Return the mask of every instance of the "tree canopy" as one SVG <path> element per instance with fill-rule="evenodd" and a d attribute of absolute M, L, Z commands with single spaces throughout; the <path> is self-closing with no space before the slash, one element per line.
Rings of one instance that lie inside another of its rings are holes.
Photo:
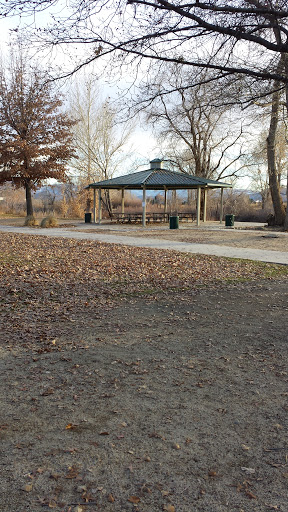
<path fill-rule="evenodd" d="M 218 79 L 232 74 L 247 75 L 258 80 L 276 80 L 283 84 L 287 84 L 287 62 L 282 69 L 276 70 L 275 62 L 288 51 L 288 16 L 286 0 L 226 0 L 211 0 L 207 2 L 196 1 L 187 3 L 182 0 L 169 1 L 165 0 L 91 0 L 84 2 L 77 0 L 71 2 L 66 12 L 62 9 L 58 15 L 53 12 L 53 21 L 37 35 L 44 41 L 53 45 L 64 44 L 85 43 L 85 54 L 78 66 L 95 60 L 104 55 L 117 53 L 118 57 L 122 59 L 126 56 L 138 57 L 167 62 L 178 62 L 184 65 L 215 70 Z M 62 3 L 58 0 L 28 0 L 24 1 L 8 0 L 0 2 L 0 15 L 22 14 L 54 7 Z"/>
<path fill-rule="evenodd" d="M 74 123 L 63 111 L 61 98 L 53 92 L 51 84 L 43 82 L 43 75 L 38 69 L 31 69 L 21 56 L 16 58 L 12 57 L 9 71 L 3 67 L 0 70 L 0 183 L 11 181 L 14 185 L 24 187 L 26 192 L 27 215 L 33 215 L 31 191 L 41 185 L 42 181 L 48 178 L 65 180 L 68 160 L 74 155 L 73 142 L 71 128 Z"/>

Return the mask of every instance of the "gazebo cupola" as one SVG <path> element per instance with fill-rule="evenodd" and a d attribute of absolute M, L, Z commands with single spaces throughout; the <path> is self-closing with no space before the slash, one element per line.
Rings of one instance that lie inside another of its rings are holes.
<path fill-rule="evenodd" d="M 150 161 L 150 168 L 151 170 L 158 169 L 162 169 L 163 167 L 163 160 L 157 158 Z"/>

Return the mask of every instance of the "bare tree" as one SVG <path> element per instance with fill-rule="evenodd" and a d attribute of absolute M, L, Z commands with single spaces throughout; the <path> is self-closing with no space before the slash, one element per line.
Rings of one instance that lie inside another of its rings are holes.
<path fill-rule="evenodd" d="M 82 188 L 86 187 L 90 182 L 108 179 L 112 178 L 125 162 L 131 149 L 129 145 L 130 138 L 133 130 L 133 123 L 129 122 L 120 123 L 117 114 L 117 109 L 109 98 L 101 100 L 101 92 L 96 79 L 91 75 L 80 80 L 72 90 L 71 95 L 71 113 L 78 122 L 74 129 L 74 141 L 77 153 L 77 159 L 72 161 L 72 165 L 76 171 Z M 111 205 L 108 192 L 106 192 L 105 199 L 105 205 L 111 214 Z M 88 211 L 91 205 L 90 188 L 87 192 L 87 202 L 86 207 Z"/>
<path fill-rule="evenodd" d="M 262 200 L 263 209 L 271 193 L 275 216 L 275 222 L 279 225 L 283 224 L 285 214 L 285 210 L 280 192 L 281 187 L 287 164 L 287 147 L 286 124 L 283 119 L 281 113 L 281 99 L 278 89 L 272 97 L 272 102 L 261 106 L 265 108 L 260 114 L 261 126 L 267 124 L 267 127 L 262 130 L 256 142 L 250 151 L 247 157 L 247 165 L 250 170 L 251 182 L 254 189 L 260 192 Z"/>
<path fill-rule="evenodd" d="M 78 0 L 70 3 L 58 14 L 54 10 L 51 22 L 39 35 L 40 39 L 53 45 L 64 45 L 85 44 L 86 52 L 79 63 L 78 67 L 95 60 L 104 55 L 117 53 L 120 58 L 130 55 L 133 59 L 142 58 L 167 62 L 177 62 L 183 65 L 214 70 L 216 79 L 233 74 L 247 75 L 260 80 L 276 80 L 285 85 L 287 81 L 287 70 L 275 71 L 274 58 L 287 53 L 287 25 L 288 17 L 286 0 L 227 0 L 224 5 L 217 0 L 206 2 L 197 0 L 191 3 L 173 0 L 103 0 L 82 2 Z M 60 4 L 60 0 L 0 0 L 0 15 L 5 16 L 31 14 Z M 248 51 L 250 58 L 246 59 Z"/>
<path fill-rule="evenodd" d="M 268 169 L 269 183 L 275 216 L 275 223 L 278 225 L 283 225 L 285 221 L 285 210 L 280 193 L 279 179 L 278 176 L 277 169 L 276 148 L 277 132 L 279 120 L 279 111 L 280 97 L 281 95 L 277 84 L 275 84 L 275 89 L 272 96 L 272 102 L 270 122 L 269 131 L 267 139 L 267 157 Z"/>
<path fill-rule="evenodd" d="M 72 114 L 78 122 L 73 131 L 75 141 L 77 148 L 77 159 L 72 161 L 72 166 L 85 186 L 93 181 L 97 181 L 101 178 L 97 165 L 93 160 L 93 148 L 97 140 L 95 120 L 98 116 L 99 96 L 99 90 L 95 82 L 91 77 L 87 78 L 85 77 L 82 81 L 76 80 L 70 91 L 69 97 L 70 101 L 70 108 Z"/>
<path fill-rule="evenodd" d="M 247 157 L 247 163 L 249 167 L 249 172 L 251 181 L 251 185 L 252 189 L 258 192 L 261 196 L 261 201 L 262 209 L 264 210 L 267 204 L 269 196 L 270 189 L 269 188 L 269 183 L 267 167 L 267 149 L 266 145 L 267 135 L 267 131 L 263 130 L 260 134 L 258 139 L 256 143 L 251 150 L 249 155 Z"/>
<path fill-rule="evenodd" d="M 173 89 L 173 94 L 154 94 L 154 100 L 150 102 L 147 118 L 153 125 L 155 130 L 158 134 L 166 155 L 180 171 L 185 172 L 206 178 L 223 179 L 236 174 L 242 166 L 241 162 L 243 141 L 242 136 L 242 127 L 238 128 L 238 134 L 235 135 L 236 128 L 232 118 L 235 113 L 230 105 L 226 106 L 216 107 L 213 101 L 216 89 L 206 82 L 210 74 L 205 70 L 198 78 L 202 83 L 192 89 L 187 89 L 185 85 L 187 79 L 181 67 L 177 66 L 166 67 L 165 73 L 158 75 L 154 87 L 158 91 L 161 83 L 161 91 Z M 150 97 L 153 92 L 150 85 L 148 93 Z M 144 95 L 148 92 L 144 90 Z"/>

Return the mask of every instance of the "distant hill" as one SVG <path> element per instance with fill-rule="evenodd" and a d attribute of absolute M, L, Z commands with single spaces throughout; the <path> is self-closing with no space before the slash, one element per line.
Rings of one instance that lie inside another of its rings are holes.
<path fill-rule="evenodd" d="M 41 199 L 51 195 L 56 196 L 57 199 L 62 197 L 62 189 L 63 185 L 61 184 L 52 184 L 54 185 L 50 185 L 44 186 L 37 190 L 36 191 L 34 195 L 35 199 Z"/>

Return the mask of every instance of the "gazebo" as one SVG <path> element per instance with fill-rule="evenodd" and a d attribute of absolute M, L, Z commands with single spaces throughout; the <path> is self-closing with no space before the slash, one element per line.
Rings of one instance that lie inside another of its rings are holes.
<path fill-rule="evenodd" d="M 193 189 L 197 190 L 196 213 L 196 225 L 200 226 L 200 212 L 201 190 L 204 190 L 204 208 L 203 221 L 206 222 L 207 192 L 210 189 L 221 189 L 220 222 L 222 224 L 223 214 L 223 192 L 224 188 L 231 188 L 232 185 L 225 183 L 183 173 L 173 171 L 163 168 L 163 161 L 160 159 L 155 159 L 150 162 L 149 169 L 90 184 L 86 187 L 93 189 L 94 193 L 93 218 L 93 222 L 96 223 L 96 190 L 98 190 L 98 195 L 99 199 L 98 206 L 98 222 L 100 225 L 102 219 L 101 198 L 101 190 L 106 189 L 122 190 L 121 208 L 122 214 L 124 214 L 125 204 L 125 190 L 142 190 L 142 224 L 144 228 L 146 224 L 146 190 L 164 190 L 164 212 L 166 212 L 167 204 L 167 192 L 170 190 L 186 190 Z"/>

